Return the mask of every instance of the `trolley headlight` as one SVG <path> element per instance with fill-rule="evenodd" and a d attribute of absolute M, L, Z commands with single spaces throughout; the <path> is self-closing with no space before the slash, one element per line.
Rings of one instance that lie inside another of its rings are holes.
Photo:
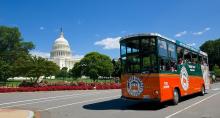
<path fill-rule="evenodd" d="M 154 94 L 158 95 L 160 93 L 158 92 L 160 91 L 156 90 L 155 89 Z"/>

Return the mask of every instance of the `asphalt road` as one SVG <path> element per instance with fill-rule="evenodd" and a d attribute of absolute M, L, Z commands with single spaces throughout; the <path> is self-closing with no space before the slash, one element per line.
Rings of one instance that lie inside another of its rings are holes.
<path fill-rule="evenodd" d="M 8 93 L 0 94 L 0 107 L 8 109 L 26 109 L 35 111 L 39 115 L 43 118 L 106 118 L 188 118 L 220 118 L 220 83 L 212 84 L 212 87 L 205 96 L 194 95 L 183 98 L 182 102 L 175 106 L 173 106 L 168 103 L 159 104 L 151 103 L 147 103 L 131 101 L 125 101 L 120 99 L 121 90 L 104 90 L 72 91 L 65 91 L 43 92 L 14 93 Z"/>

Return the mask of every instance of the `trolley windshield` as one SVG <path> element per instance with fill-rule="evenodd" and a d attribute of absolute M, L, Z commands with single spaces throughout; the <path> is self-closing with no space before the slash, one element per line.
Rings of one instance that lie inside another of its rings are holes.
<path fill-rule="evenodd" d="M 157 60 L 156 51 L 156 38 L 154 37 L 140 36 L 138 37 L 134 37 L 121 40 L 120 43 L 122 67 L 122 72 L 125 73 L 147 73 L 158 72 Z"/>

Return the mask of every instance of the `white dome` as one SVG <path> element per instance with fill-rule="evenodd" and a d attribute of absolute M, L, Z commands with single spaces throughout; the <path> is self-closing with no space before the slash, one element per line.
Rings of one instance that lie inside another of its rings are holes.
<path fill-rule="evenodd" d="M 72 54 L 71 55 L 71 50 L 68 42 L 64 37 L 64 33 L 61 31 L 60 37 L 56 39 L 53 45 L 51 53 L 51 58 L 61 58 L 59 57 L 66 58 L 71 58 Z"/>
<path fill-rule="evenodd" d="M 64 38 L 64 35 L 62 31 L 60 37 L 56 39 L 54 44 L 62 44 L 69 45 L 68 41 Z"/>

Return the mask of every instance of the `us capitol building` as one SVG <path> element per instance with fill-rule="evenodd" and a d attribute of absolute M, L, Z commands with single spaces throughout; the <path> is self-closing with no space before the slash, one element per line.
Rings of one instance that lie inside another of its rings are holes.
<path fill-rule="evenodd" d="M 68 69 L 68 70 L 73 68 L 74 64 L 77 62 L 79 62 L 79 59 L 74 59 L 72 55 L 72 50 L 71 52 L 70 46 L 68 42 L 64 37 L 64 34 L 61 28 L 61 32 L 59 38 L 56 39 L 52 47 L 52 51 L 50 53 L 50 59 L 48 60 L 55 62 L 60 68 L 67 67 Z"/>

